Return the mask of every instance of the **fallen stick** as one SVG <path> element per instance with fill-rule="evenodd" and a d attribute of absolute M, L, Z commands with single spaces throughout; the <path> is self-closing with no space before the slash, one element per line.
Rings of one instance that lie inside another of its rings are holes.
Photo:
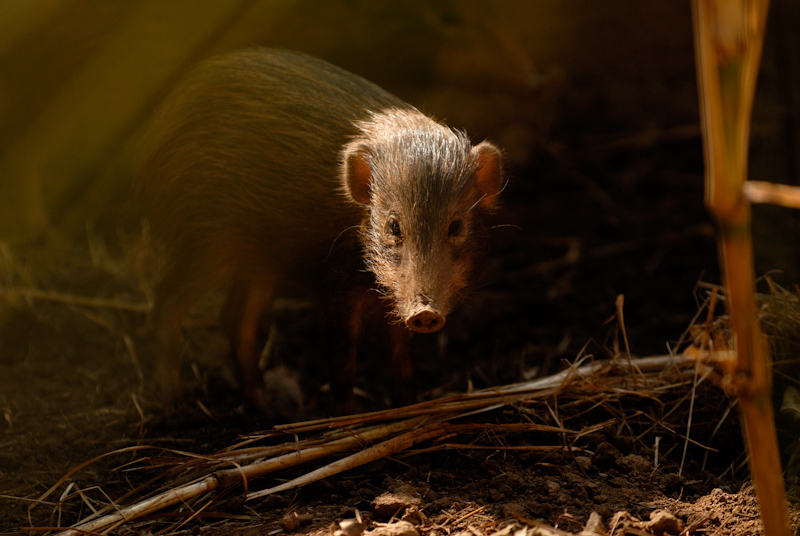
<path fill-rule="evenodd" d="M 188 469 L 204 470 L 209 473 L 192 481 L 102 516 L 98 512 L 82 522 L 58 533 L 57 536 L 76 536 L 113 530 L 127 523 L 177 504 L 183 504 L 214 491 L 242 484 L 245 497 L 250 500 L 308 484 L 370 462 L 399 453 L 423 442 L 458 434 L 490 431 L 494 433 L 544 432 L 578 436 L 589 431 L 530 423 L 503 424 L 483 423 L 454 423 L 448 422 L 524 400 L 550 398 L 582 380 L 596 380 L 595 376 L 601 373 L 624 382 L 644 373 L 653 374 L 652 379 L 664 372 L 694 362 L 682 356 L 658 356 L 631 360 L 599 361 L 573 367 L 548 378 L 495 388 L 401 408 L 361 415 L 319 420 L 276 427 L 272 432 L 242 441 L 244 452 L 231 448 L 219 453 L 205 456 L 195 456 L 183 466 Z M 255 478 L 351 450 L 355 452 L 283 484 L 252 493 L 249 492 L 249 481 Z M 328 441 L 319 437 L 259 448 L 246 446 L 255 440 L 279 433 L 292 434 L 326 429 Z M 682 377 L 694 376 L 693 367 L 679 372 Z M 88 462 L 69 472 L 58 484 L 63 482 Z M 247 464 L 242 461 L 274 456 Z M 394 422 L 376 425 L 379 420 Z M 608 426 L 608 422 L 590 428 Z M 54 491 L 57 483 L 42 499 Z M 447 442 L 438 448 L 449 448 Z M 196 467 L 201 463 L 206 463 L 207 467 Z M 361 423 L 361 429 L 352 427 Z"/>

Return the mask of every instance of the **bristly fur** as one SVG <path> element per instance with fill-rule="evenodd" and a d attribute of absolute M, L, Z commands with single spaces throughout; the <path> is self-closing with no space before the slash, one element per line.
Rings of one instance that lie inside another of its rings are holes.
<path fill-rule="evenodd" d="M 332 396 L 346 412 L 350 408 L 357 342 L 363 317 L 378 301 L 375 282 L 398 319 L 417 331 L 436 331 L 471 283 L 483 257 L 484 229 L 481 214 L 490 208 L 500 188 L 500 151 L 485 142 L 473 148 L 465 134 L 436 122 L 371 83 L 323 61 L 288 51 L 258 49 L 207 60 L 188 76 L 162 106 L 149 133 L 136 189 L 156 238 L 164 245 L 166 270 L 155 291 L 154 321 L 159 349 L 158 379 L 167 401 L 177 393 L 182 318 L 197 295 L 224 282 L 232 286 L 222 314 L 247 400 L 268 413 L 271 405 L 258 366 L 258 331 L 275 295 L 299 286 L 321 301 L 327 312 L 332 360 Z M 393 343 L 393 374 L 410 379 L 410 361 L 403 343 Z M 373 279 L 363 272 L 365 266 L 375 275 Z"/>
<path fill-rule="evenodd" d="M 421 300 L 436 303 L 443 315 L 448 314 L 471 286 L 483 260 L 484 242 L 483 208 L 477 208 L 480 197 L 475 182 L 475 173 L 478 166 L 473 147 L 465 133 L 440 124 L 415 110 L 401 109 L 388 109 L 357 123 L 360 133 L 348 146 L 346 151 L 360 153 L 370 171 L 370 211 L 360 230 L 365 259 L 380 286 L 388 289 L 397 318 L 404 321 L 413 307 Z M 386 224 L 388 219 L 396 219 L 402 233 L 402 240 L 386 236 Z M 460 236 L 448 236 L 448 228 L 454 220 L 459 220 Z"/>

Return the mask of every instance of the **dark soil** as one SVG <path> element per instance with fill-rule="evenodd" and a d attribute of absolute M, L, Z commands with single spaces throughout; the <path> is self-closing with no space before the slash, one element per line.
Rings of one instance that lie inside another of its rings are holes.
<path fill-rule="evenodd" d="M 492 257 L 485 284 L 451 320 L 443 334 L 417 339 L 418 385 L 421 398 L 510 383 L 554 373 L 583 352 L 604 359 L 622 344 L 615 315 L 617 295 L 624 295 L 625 326 L 633 354 L 661 354 L 684 333 L 698 309 L 697 281 L 718 282 L 713 229 L 703 208 L 702 153 L 698 132 L 666 131 L 646 140 L 620 135 L 543 145 L 531 169 L 513 170 L 503 212 L 495 218 Z M 110 231 L 69 247 L 51 244 L 1 253 L 3 287 L 48 289 L 67 295 L 40 299 L 7 292 L 3 298 L 0 355 L 0 534 L 20 534 L 28 527 L 65 526 L 89 514 L 100 498 L 117 500 L 145 478 L 123 469 L 145 453 L 114 453 L 59 481 L 71 468 L 115 450 L 142 444 L 205 455 L 229 446 L 242 435 L 269 428 L 273 423 L 244 407 L 226 356 L 227 346 L 209 311 L 204 310 L 187 325 L 185 405 L 167 414 L 151 395 L 151 346 L 144 313 L 126 310 L 120 303 L 145 303 L 144 292 L 128 260 L 136 248 Z M 698 534 L 758 534 L 760 529 L 735 410 L 727 397 L 707 383 L 695 400 L 691 447 L 683 458 L 690 386 L 671 398 L 628 396 L 570 415 L 569 405 L 553 399 L 577 429 L 613 418 L 618 424 L 578 439 L 573 446 L 583 449 L 582 457 L 562 451 L 452 449 L 434 452 L 421 451 L 376 462 L 300 489 L 246 504 L 235 494 L 217 499 L 214 509 L 178 528 L 179 517 L 140 526 L 141 530 L 228 534 L 321 533 L 359 511 L 370 529 L 403 518 L 422 534 L 489 534 L 510 529 L 508 519 L 524 525 L 539 523 L 578 533 L 596 511 L 608 529 L 628 527 L 640 534 L 675 534 L 679 523 Z M 326 372 L 314 311 L 307 307 L 286 307 L 279 316 L 271 361 L 291 396 L 302 393 L 303 405 L 296 418 L 324 417 Z M 364 357 L 357 379 L 363 409 L 385 408 L 391 381 L 379 358 Z M 559 443 L 558 437 L 511 437 L 516 446 Z M 523 413 L 506 408 L 485 417 L 494 421 L 523 420 Z M 116 305 L 95 307 L 79 304 L 73 296 L 115 299 Z M 553 414 L 543 405 L 524 419 L 553 424 Z M 658 417 L 649 432 L 644 425 L 646 414 Z M 649 521 L 659 508 L 674 514 Z M 658 467 L 654 468 L 656 436 L 660 442 Z M 57 486 L 43 503 L 36 500 L 52 486 Z M 367 353 L 380 356 L 380 340 Z"/>

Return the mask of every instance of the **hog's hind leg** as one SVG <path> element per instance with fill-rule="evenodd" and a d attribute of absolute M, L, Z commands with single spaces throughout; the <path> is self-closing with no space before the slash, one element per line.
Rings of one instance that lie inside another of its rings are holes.
<path fill-rule="evenodd" d="M 264 340 L 261 328 L 271 315 L 274 292 L 274 282 L 270 279 L 265 277 L 240 280 L 234 283 L 221 314 L 221 323 L 228 333 L 232 353 L 246 401 L 257 409 L 269 415 L 274 412 L 263 378 L 263 374 L 259 366 L 259 362 Z"/>
<path fill-rule="evenodd" d="M 154 303 L 149 320 L 151 330 L 155 332 L 155 352 L 154 379 L 156 394 L 167 409 L 173 409 L 181 398 L 180 379 L 180 372 L 183 348 L 182 339 L 182 323 L 191 303 L 195 290 L 195 285 L 182 265 L 172 265 L 156 286 Z"/>

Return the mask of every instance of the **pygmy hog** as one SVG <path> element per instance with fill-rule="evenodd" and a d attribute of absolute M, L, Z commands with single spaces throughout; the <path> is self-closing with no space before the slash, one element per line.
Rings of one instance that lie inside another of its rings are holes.
<path fill-rule="evenodd" d="M 383 311 L 389 323 L 395 402 L 407 402 L 412 373 L 409 351 L 411 332 L 436 332 L 476 278 L 485 247 L 484 213 L 493 208 L 504 185 L 500 151 L 487 141 L 473 146 L 465 133 L 444 126 L 366 80 L 323 61 L 297 53 L 268 49 L 257 49 L 211 59 L 193 71 L 161 106 L 148 136 L 136 188 L 153 236 L 162 244 L 166 268 L 156 287 L 152 321 L 156 331 L 158 384 L 169 401 L 178 394 L 182 320 L 194 299 L 208 289 L 229 284 L 230 291 L 220 318 L 227 331 L 247 402 L 270 413 L 271 405 L 259 366 L 259 329 L 270 314 L 273 297 L 299 285 L 312 293 L 324 307 L 331 364 L 331 394 L 336 412 L 351 411 L 357 347 L 365 315 Z"/>

